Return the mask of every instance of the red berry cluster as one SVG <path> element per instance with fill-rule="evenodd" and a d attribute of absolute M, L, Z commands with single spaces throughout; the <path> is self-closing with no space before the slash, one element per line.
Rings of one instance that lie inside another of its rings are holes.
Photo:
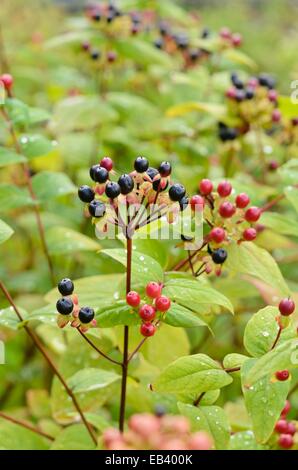
<path fill-rule="evenodd" d="M 221 29 L 219 34 L 224 44 L 224 45 L 236 47 L 240 47 L 243 43 L 243 39 L 241 34 L 236 32 L 234 34 L 229 28 L 225 27 Z"/>
<path fill-rule="evenodd" d="M 281 448 L 285 449 L 289 449 L 293 447 L 294 443 L 294 438 L 293 438 L 296 433 L 297 429 L 295 423 L 287 420 L 287 416 L 289 412 L 291 407 L 289 401 L 286 401 L 286 403 L 280 418 L 277 422 L 275 426 L 275 430 L 277 434 L 279 434 L 278 440 L 278 444 Z"/>
<path fill-rule="evenodd" d="M 146 299 L 142 303 L 140 294 L 135 291 L 131 291 L 127 294 L 126 299 L 127 304 L 137 310 L 138 314 L 142 321 L 142 324 L 140 328 L 140 333 L 145 337 L 149 337 L 154 335 L 158 324 L 164 314 L 170 309 L 171 303 L 170 299 L 162 294 L 162 285 L 156 282 L 149 282 L 146 287 Z"/>
<path fill-rule="evenodd" d="M 277 317 L 276 319 L 279 325 L 280 329 L 283 329 L 287 324 L 287 320 L 285 321 L 281 319 L 284 317 L 288 317 L 294 313 L 295 309 L 295 304 L 293 300 L 289 298 L 285 298 L 280 301 L 278 306 L 280 314 L 280 317 Z M 275 378 L 279 381 L 285 381 L 289 379 L 290 375 L 289 371 L 287 370 L 280 370 L 275 372 Z"/>
<path fill-rule="evenodd" d="M 103 435 L 103 441 L 104 445 L 107 450 L 140 450 L 144 449 L 153 450 L 210 450 L 213 445 L 212 441 L 208 434 L 204 432 L 191 433 L 189 421 L 184 417 L 165 415 L 157 416 L 147 413 L 133 415 L 128 422 L 128 430 L 123 434 L 116 429 L 112 428 L 105 431 Z"/>
<path fill-rule="evenodd" d="M 86 332 L 90 327 L 94 327 L 97 323 L 94 317 L 95 316 L 93 308 L 87 307 L 80 307 L 78 297 L 74 292 L 74 284 L 69 278 L 65 278 L 60 281 L 58 285 L 58 289 L 60 293 L 63 297 L 57 301 L 56 306 L 58 313 L 57 323 L 60 328 L 64 327 L 70 322 L 72 327 L 76 328 L 80 328 L 81 332 Z"/>

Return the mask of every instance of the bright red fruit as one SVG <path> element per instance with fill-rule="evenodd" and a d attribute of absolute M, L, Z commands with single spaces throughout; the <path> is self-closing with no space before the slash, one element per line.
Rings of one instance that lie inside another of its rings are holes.
<path fill-rule="evenodd" d="M 282 418 L 283 417 L 288 416 L 286 415 L 290 412 L 291 406 L 291 405 L 289 401 L 290 400 L 286 400 L 285 405 L 281 413 Z"/>
<path fill-rule="evenodd" d="M 6 90 L 12 89 L 11 88 L 13 84 L 13 79 L 12 75 L 8 74 L 3 74 L 0 76 L 0 80 L 3 84 Z"/>
<path fill-rule="evenodd" d="M 275 375 L 277 379 L 277 380 L 281 381 L 285 381 L 289 378 L 289 374 L 290 375 L 288 370 L 280 370 L 282 371 L 277 371 L 275 374 Z"/>
<path fill-rule="evenodd" d="M 229 28 L 225 27 L 223 27 L 220 31 L 220 36 L 224 39 L 230 39 L 231 37 L 231 32 Z"/>
<path fill-rule="evenodd" d="M 108 157 L 104 157 L 100 162 L 100 166 L 104 168 L 108 171 L 111 171 L 113 168 L 113 161 L 112 159 Z"/>
<path fill-rule="evenodd" d="M 171 302 L 169 298 L 165 296 L 161 296 L 156 299 L 155 304 L 157 310 L 162 312 L 166 312 L 170 308 L 171 304 Z"/>
<path fill-rule="evenodd" d="M 287 434 L 281 434 L 278 440 L 278 445 L 284 449 L 289 449 L 293 446 L 294 442 L 293 438 L 291 435 Z"/>
<path fill-rule="evenodd" d="M 254 222 L 258 221 L 261 215 L 261 209 L 255 206 L 253 206 L 246 210 L 245 215 L 245 219 L 249 222 Z"/>
<path fill-rule="evenodd" d="M 242 209 L 246 207 L 250 203 L 250 199 L 248 195 L 245 193 L 242 193 L 238 194 L 235 201 L 236 203 L 237 208 L 241 208 Z"/>
<path fill-rule="evenodd" d="M 226 233 L 224 229 L 220 227 L 216 227 L 212 229 L 209 235 L 211 239 L 217 243 L 220 243 L 225 239 Z"/>
<path fill-rule="evenodd" d="M 278 97 L 277 91 L 273 89 L 272 89 L 268 91 L 268 99 L 272 102 L 276 102 Z"/>
<path fill-rule="evenodd" d="M 156 298 L 160 296 L 161 295 L 162 287 L 159 283 L 155 282 L 150 282 L 146 287 L 146 293 L 148 297 L 152 298 Z"/>
<path fill-rule="evenodd" d="M 138 307 L 141 301 L 140 295 L 136 292 L 135 291 L 131 291 L 127 294 L 126 299 L 127 304 L 133 307 Z"/>
<path fill-rule="evenodd" d="M 287 429 L 285 433 L 286 434 L 295 435 L 296 431 L 297 431 L 296 426 L 293 422 L 288 422 L 287 425 Z"/>
<path fill-rule="evenodd" d="M 139 311 L 139 315 L 142 319 L 146 321 L 150 321 L 154 319 L 156 315 L 156 311 L 154 307 L 151 305 L 146 304 L 142 306 Z"/>
<path fill-rule="evenodd" d="M 208 195 L 212 192 L 213 188 L 213 183 L 208 179 L 204 179 L 200 182 L 199 187 L 200 193 L 204 195 Z"/>
<path fill-rule="evenodd" d="M 152 323 L 143 323 L 140 328 L 140 332 L 143 336 L 148 337 L 152 336 L 155 334 L 156 328 Z"/>
<path fill-rule="evenodd" d="M 233 216 L 235 212 L 236 208 L 235 207 L 231 202 L 226 201 L 222 203 L 219 208 L 219 214 L 224 218 L 229 218 Z"/>
<path fill-rule="evenodd" d="M 234 87 L 230 87 L 226 92 L 226 97 L 231 99 L 235 99 L 237 95 L 237 91 Z"/>
<path fill-rule="evenodd" d="M 205 204 L 205 201 L 203 197 L 199 195 L 193 195 L 190 201 L 191 208 L 193 211 L 202 212 L 204 208 Z"/>
<path fill-rule="evenodd" d="M 256 238 L 257 234 L 257 231 L 253 228 L 247 228 L 249 229 L 245 229 L 243 233 L 243 239 L 247 241 L 252 241 Z"/>
<path fill-rule="evenodd" d="M 237 33 L 232 35 L 232 44 L 236 47 L 238 47 L 242 45 L 242 36 L 239 34 Z"/>
<path fill-rule="evenodd" d="M 284 419 L 278 420 L 275 426 L 275 431 L 281 434 L 287 434 L 288 426 L 288 422 Z"/>
<path fill-rule="evenodd" d="M 282 316 L 288 316 L 290 315 L 294 312 L 295 308 L 295 304 L 293 300 L 288 298 L 284 298 L 286 299 L 282 299 L 279 304 L 279 310 Z"/>
<path fill-rule="evenodd" d="M 276 110 L 273 110 L 272 115 L 272 120 L 274 123 L 278 123 L 281 119 L 281 113 L 278 109 L 274 109 Z"/>
<path fill-rule="evenodd" d="M 218 184 L 217 191 L 220 197 L 226 197 L 230 195 L 232 191 L 232 185 L 227 181 L 223 181 Z"/>

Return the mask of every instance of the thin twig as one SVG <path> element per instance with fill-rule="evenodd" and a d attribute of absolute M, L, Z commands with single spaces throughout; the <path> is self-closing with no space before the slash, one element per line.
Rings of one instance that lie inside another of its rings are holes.
<path fill-rule="evenodd" d="M 54 437 L 27 423 L 25 422 L 12 417 L 1 411 L 0 412 L 0 418 L 2 418 L 8 421 L 27 429 L 49 440 L 54 441 Z"/>
<path fill-rule="evenodd" d="M 189 265 L 191 269 L 192 275 L 195 276 L 196 274 L 194 270 L 194 269 L 193 265 L 190 251 L 188 249 L 188 259 Z"/>
<path fill-rule="evenodd" d="M 97 347 L 85 334 L 81 331 L 79 327 L 77 327 L 77 330 L 87 343 L 100 355 L 109 361 L 117 365 L 122 365 L 122 363 L 117 361 L 113 359 L 108 356 Z"/>
<path fill-rule="evenodd" d="M 239 366 L 235 366 L 237 367 L 229 368 L 224 369 L 225 372 L 230 373 L 237 372 L 241 370 L 241 367 Z"/>
<path fill-rule="evenodd" d="M 279 326 L 279 329 L 276 337 L 271 349 L 272 350 L 274 349 L 278 342 L 281 334 L 282 332 L 282 328 L 283 327 Z"/>
<path fill-rule="evenodd" d="M 196 399 L 195 401 L 194 399 L 193 405 L 197 407 L 200 403 L 206 392 L 202 392 Z"/>
<path fill-rule="evenodd" d="M 30 337 L 47 362 L 48 364 L 63 386 L 66 392 L 72 400 L 73 404 L 80 416 L 82 421 L 90 435 L 95 445 L 97 445 L 97 439 L 93 432 L 91 427 L 86 419 L 82 410 L 73 392 L 53 362 L 51 358 L 43 346 L 39 339 L 31 329 L 25 324 L 24 324 L 23 328 Z M 0 281 L 0 288 L 8 301 L 12 307 L 20 321 L 20 322 L 24 322 L 23 317 L 14 302 L 10 294 L 6 288 L 2 281 Z"/>
<path fill-rule="evenodd" d="M 148 338 L 149 337 L 144 337 L 135 349 L 129 356 L 128 358 L 128 362 L 130 362 L 138 351 L 139 351 L 142 346 Z"/>

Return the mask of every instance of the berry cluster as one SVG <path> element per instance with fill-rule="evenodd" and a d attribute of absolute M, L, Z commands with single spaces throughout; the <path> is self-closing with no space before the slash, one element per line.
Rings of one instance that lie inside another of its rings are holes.
<path fill-rule="evenodd" d="M 65 327 L 70 321 L 72 327 L 79 328 L 82 332 L 86 332 L 89 328 L 96 325 L 96 321 L 94 318 L 94 310 L 89 307 L 79 307 L 78 296 L 72 292 L 74 292 L 74 284 L 69 278 L 65 278 L 60 281 L 58 285 L 58 289 L 60 293 L 63 297 L 58 300 L 56 304 L 56 308 L 59 314 L 57 319 L 57 323 L 60 328 Z"/>
<path fill-rule="evenodd" d="M 189 421 L 184 417 L 180 416 L 160 415 L 157 416 L 147 413 L 133 415 L 128 422 L 128 431 L 122 434 L 116 429 L 112 428 L 105 431 L 103 435 L 103 441 L 104 445 L 107 450 L 136 450 L 140 449 L 157 450 L 210 450 L 213 444 L 208 434 L 204 432 L 191 433 Z"/>
<path fill-rule="evenodd" d="M 93 187 L 85 185 L 81 186 L 78 191 L 79 198 L 88 205 L 88 211 L 96 223 L 97 233 L 102 234 L 107 233 L 109 223 L 122 228 L 125 236 L 131 238 L 133 231 L 141 226 L 146 225 L 162 216 L 166 216 L 169 222 L 173 221 L 178 214 L 186 208 L 189 202 L 183 185 L 171 182 L 171 164 L 165 161 L 160 164 L 158 169 L 149 166 L 149 162 L 145 157 L 139 156 L 134 163 L 134 169 L 130 174 L 121 174 L 117 181 L 111 181 L 111 175 L 115 175 L 112 160 L 108 157 L 103 158 L 99 164 L 93 165 L 90 169 L 90 176 L 94 183 Z M 124 216 L 121 210 L 123 207 L 127 209 Z"/>
<path fill-rule="evenodd" d="M 289 449 L 293 447 L 294 443 L 294 438 L 293 438 L 297 431 L 295 423 L 287 420 L 287 416 L 289 412 L 291 407 L 289 401 L 287 401 L 283 410 L 280 417 L 275 426 L 275 432 L 279 435 L 278 440 L 278 445 L 283 449 Z"/>
<path fill-rule="evenodd" d="M 171 303 L 170 299 L 162 294 L 162 285 L 156 282 L 149 282 L 146 287 L 146 298 L 143 302 L 139 293 L 135 291 L 131 291 L 127 294 L 126 299 L 127 304 L 135 309 L 142 321 L 142 324 L 140 328 L 140 333 L 145 337 L 149 337 L 155 334 L 158 323 L 166 312 L 170 309 Z"/>
<path fill-rule="evenodd" d="M 219 34 L 224 46 L 232 47 L 236 47 L 237 48 L 241 46 L 243 42 L 243 39 L 241 34 L 236 32 L 232 32 L 229 28 L 225 27 L 224 27 L 220 30 Z"/>
<path fill-rule="evenodd" d="M 227 251 L 222 247 L 228 244 L 233 240 L 239 243 L 246 241 L 253 241 L 257 235 L 257 230 L 253 226 L 259 219 L 262 213 L 261 209 L 255 206 L 249 206 L 250 202 L 249 196 L 245 193 L 240 193 L 234 197 L 232 185 L 227 181 L 221 181 L 215 190 L 212 182 L 208 179 L 203 179 L 199 184 L 199 194 L 195 195 L 190 199 L 190 203 L 192 211 L 203 211 L 204 220 L 211 229 L 204 239 L 208 254 L 206 257 L 203 253 L 201 259 L 205 266 L 205 271 L 207 274 L 213 271 L 212 262 L 216 265 L 222 265 L 227 258 Z M 220 274 L 220 269 L 216 269 L 216 274 Z"/>

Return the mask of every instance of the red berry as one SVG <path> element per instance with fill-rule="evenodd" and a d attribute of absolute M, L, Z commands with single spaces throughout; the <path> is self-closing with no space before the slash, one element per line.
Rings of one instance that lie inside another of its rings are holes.
<path fill-rule="evenodd" d="M 232 191 L 232 185 L 227 181 L 223 181 L 218 184 L 217 191 L 220 197 L 226 197 L 230 195 Z"/>
<path fill-rule="evenodd" d="M 279 165 L 277 161 L 275 160 L 271 160 L 268 165 L 268 167 L 270 171 L 274 171 L 278 169 Z"/>
<path fill-rule="evenodd" d="M 152 336 L 155 334 L 156 328 L 152 323 L 143 323 L 140 328 L 140 332 L 143 336 L 148 337 Z"/>
<path fill-rule="evenodd" d="M 226 201 L 222 203 L 219 208 L 219 214 L 224 218 L 229 218 L 233 216 L 235 212 L 235 206 L 230 202 Z"/>
<path fill-rule="evenodd" d="M 238 47 L 242 45 L 242 36 L 240 34 L 236 33 L 232 35 L 232 44 L 236 47 Z"/>
<path fill-rule="evenodd" d="M 237 95 L 237 91 L 234 87 L 230 87 L 226 92 L 226 97 L 231 99 L 235 99 Z"/>
<path fill-rule="evenodd" d="M 289 378 L 289 374 L 290 375 L 288 370 L 280 370 L 282 371 L 277 371 L 275 374 L 277 380 L 280 381 L 285 381 Z"/>
<path fill-rule="evenodd" d="M 277 91 L 273 89 L 272 89 L 268 91 L 268 99 L 272 102 L 276 102 L 278 97 Z"/>
<path fill-rule="evenodd" d="M 220 227 L 216 227 L 212 229 L 209 235 L 212 240 L 217 243 L 220 243 L 225 239 L 226 233 L 224 229 Z"/>
<path fill-rule="evenodd" d="M 220 36 L 224 39 L 230 39 L 231 37 L 231 32 L 229 28 L 225 27 L 220 30 Z"/>
<path fill-rule="evenodd" d="M 250 203 L 250 199 L 248 195 L 245 193 L 242 193 L 238 194 L 235 201 L 236 203 L 237 208 L 241 208 L 242 209 L 246 207 Z"/>
<path fill-rule="evenodd" d="M 250 78 L 248 82 L 248 86 L 251 88 L 256 88 L 259 84 L 259 82 L 257 78 L 253 77 L 251 78 Z"/>
<path fill-rule="evenodd" d="M 190 201 L 191 208 L 193 211 L 202 212 L 204 208 L 205 204 L 205 201 L 203 197 L 199 195 L 193 195 Z"/>
<path fill-rule="evenodd" d="M 288 422 L 284 419 L 278 420 L 275 426 L 275 431 L 279 433 L 280 434 L 287 434 L 288 426 Z"/>
<path fill-rule="evenodd" d="M 12 75 L 8 74 L 3 74 L 0 76 L 0 80 L 3 84 L 6 90 L 10 90 L 13 84 L 13 79 Z"/>
<path fill-rule="evenodd" d="M 295 126 L 293 127 L 298 126 L 298 119 L 296 116 L 295 118 L 292 118 L 291 123 L 292 121 L 292 125 Z"/>
<path fill-rule="evenodd" d="M 160 296 L 161 295 L 162 287 L 159 283 L 155 282 L 150 282 L 146 287 L 146 293 L 148 297 L 152 298 L 156 298 Z"/>
<path fill-rule="evenodd" d="M 274 123 L 278 123 L 281 119 L 281 113 L 278 109 L 274 109 L 276 110 L 273 110 L 272 115 L 272 120 Z"/>
<path fill-rule="evenodd" d="M 100 162 L 100 166 L 104 168 L 108 171 L 111 171 L 113 168 L 113 163 L 112 159 L 108 157 L 104 157 Z"/>
<path fill-rule="evenodd" d="M 169 298 L 165 296 L 161 296 L 156 299 L 155 304 L 157 310 L 162 312 L 166 312 L 170 308 L 171 304 L 171 302 Z"/>
<path fill-rule="evenodd" d="M 291 404 L 290 404 L 289 400 L 286 400 L 285 405 L 281 413 L 282 418 L 283 417 L 287 416 L 287 415 L 289 412 L 291 408 Z"/>
<path fill-rule="evenodd" d="M 288 298 L 284 298 L 286 299 L 282 299 L 279 304 L 279 310 L 282 316 L 288 316 L 290 315 L 294 312 L 295 308 L 295 304 L 293 300 Z"/>
<path fill-rule="evenodd" d="M 278 443 L 281 448 L 285 449 L 289 449 L 293 446 L 294 442 L 293 438 L 291 435 L 287 434 L 281 434 L 278 440 Z"/>
<path fill-rule="evenodd" d="M 139 311 L 139 316 L 144 320 L 148 322 L 154 319 L 156 315 L 156 311 L 155 308 L 151 305 L 146 304 L 142 306 Z"/>
<path fill-rule="evenodd" d="M 127 294 L 126 299 L 127 304 L 133 307 L 138 307 L 141 301 L 140 295 L 136 292 L 135 291 L 131 291 Z"/>
<path fill-rule="evenodd" d="M 200 193 L 203 195 L 208 195 L 212 192 L 213 188 L 213 183 L 208 179 L 204 179 L 200 182 L 199 187 Z"/>
<path fill-rule="evenodd" d="M 256 238 L 257 234 L 257 231 L 253 228 L 249 228 L 244 230 L 243 235 L 244 240 L 248 241 L 252 241 Z"/>
<path fill-rule="evenodd" d="M 115 61 L 117 57 L 117 56 L 116 52 L 112 51 L 109 51 L 107 54 L 107 61 L 111 63 Z"/>
<path fill-rule="evenodd" d="M 297 430 L 296 427 L 295 423 L 292 422 L 288 422 L 287 425 L 287 429 L 285 433 L 285 434 L 289 434 L 293 436 L 294 436 Z"/>
<path fill-rule="evenodd" d="M 254 222 L 258 221 L 261 215 L 261 209 L 255 206 L 253 206 L 246 210 L 245 215 L 245 219 L 249 222 Z"/>

